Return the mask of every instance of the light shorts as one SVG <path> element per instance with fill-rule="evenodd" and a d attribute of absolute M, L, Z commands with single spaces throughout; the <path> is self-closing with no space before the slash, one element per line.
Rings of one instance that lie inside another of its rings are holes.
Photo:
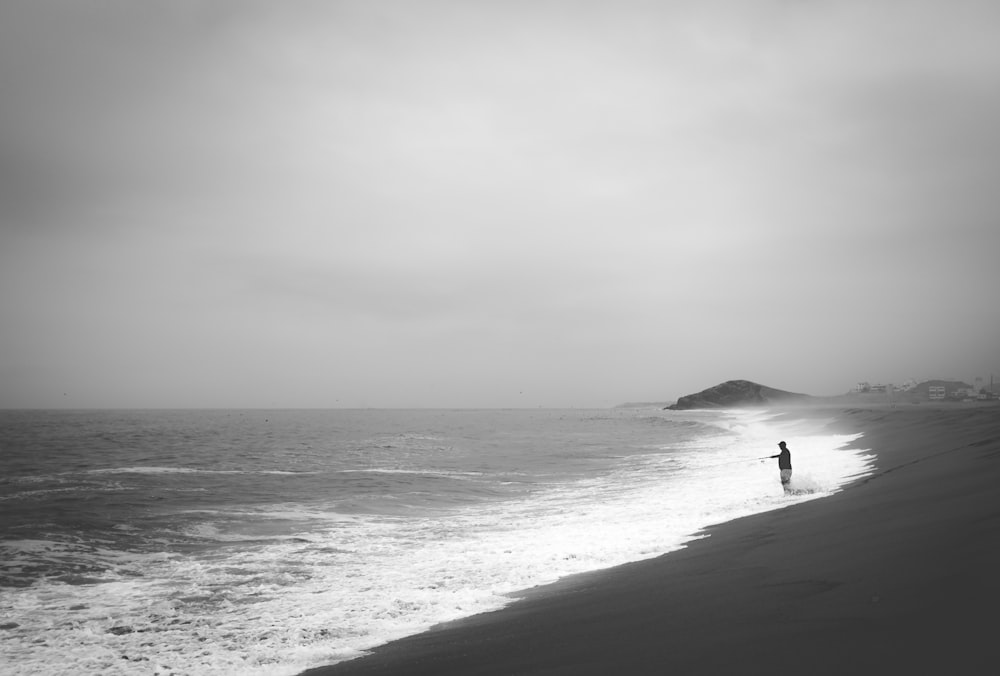
<path fill-rule="evenodd" d="M 781 483 L 784 485 L 788 484 L 792 475 L 792 469 L 781 469 L 780 472 Z"/>

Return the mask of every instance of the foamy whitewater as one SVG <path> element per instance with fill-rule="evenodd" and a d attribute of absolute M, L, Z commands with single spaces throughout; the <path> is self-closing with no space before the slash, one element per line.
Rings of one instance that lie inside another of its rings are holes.
<path fill-rule="evenodd" d="M 357 656 L 367 649 L 446 621 L 505 606 L 512 593 L 577 573 L 655 556 L 680 548 L 707 525 L 824 496 L 871 470 L 872 455 L 843 447 L 856 437 L 828 435 L 819 421 L 781 421 L 764 412 L 676 412 L 645 408 L 600 410 L 298 411 L 0 411 L 0 672 L 7 674 L 288 674 Z M 795 495 L 784 495 L 773 455 L 781 439 L 792 449 Z"/>

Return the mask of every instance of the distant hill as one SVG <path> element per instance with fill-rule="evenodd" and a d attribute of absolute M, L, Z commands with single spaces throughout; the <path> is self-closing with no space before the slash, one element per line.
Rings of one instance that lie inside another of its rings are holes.
<path fill-rule="evenodd" d="M 810 395 L 794 393 L 769 387 L 745 380 L 730 380 L 697 393 L 680 397 L 676 403 L 665 408 L 671 410 L 681 410 L 715 408 L 728 408 L 762 406 L 773 404 L 804 403 L 812 399 Z"/>

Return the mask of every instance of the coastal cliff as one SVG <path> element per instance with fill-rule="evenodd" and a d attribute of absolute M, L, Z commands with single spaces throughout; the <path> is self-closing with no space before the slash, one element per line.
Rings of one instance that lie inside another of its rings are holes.
<path fill-rule="evenodd" d="M 758 406 L 773 404 L 803 403 L 813 398 L 809 395 L 794 393 L 769 387 L 745 380 L 731 380 L 694 394 L 686 395 L 679 398 L 675 404 L 665 407 L 665 410 L 681 410 L 715 408 L 728 408 Z"/>

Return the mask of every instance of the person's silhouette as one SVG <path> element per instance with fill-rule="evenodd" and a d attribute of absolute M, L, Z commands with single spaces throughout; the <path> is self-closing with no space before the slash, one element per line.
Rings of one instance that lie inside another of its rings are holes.
<path fill-rule="evenodd" d="M 777 458 L 780 472 L 780 479 L 784 490 L 787 494 L 789 491 L 789 485 L 792 474 L 791 456 L 790 451 L 787 447 L 785 441 L 781 441 L 778 445 L 781 450 L 779 454 L 771 456 L 769 458 Z"/>

